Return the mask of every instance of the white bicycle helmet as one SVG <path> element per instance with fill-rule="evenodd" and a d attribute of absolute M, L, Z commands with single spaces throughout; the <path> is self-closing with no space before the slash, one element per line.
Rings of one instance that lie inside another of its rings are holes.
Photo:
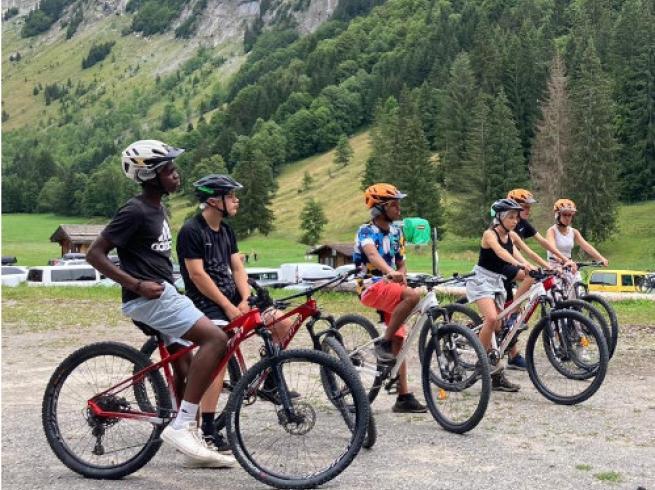
<path fill-rule="evenodd" d="M 157 170 L 165 165 L 184 152 L 186 150 L 179 148 L 175 148 L 160 141 L 156 140 L 139 140 L 129 145 L 122 153 L 122 169 L 125 175 L 132 180 L 138 183 L 142 183 L 154 179 L 157 174 Z"/>

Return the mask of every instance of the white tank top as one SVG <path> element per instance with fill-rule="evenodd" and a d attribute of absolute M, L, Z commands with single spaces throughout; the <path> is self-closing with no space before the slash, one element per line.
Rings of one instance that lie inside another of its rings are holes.
<path fill-rule="evenodd" d="M 575 241 L 573 229 L 570 226 L 567 234 L 562 234 L 559 230 L 558 225 L 553 225 L 551 228 L 554 232 L 556 248 L 560 251 L 561 254 L 570 259 L 571 257 L 573 248 L 575 244 Z M 556 257 L 549 252 L 548 251 L 547 256 L 549 261 L 557 261 Z"/>

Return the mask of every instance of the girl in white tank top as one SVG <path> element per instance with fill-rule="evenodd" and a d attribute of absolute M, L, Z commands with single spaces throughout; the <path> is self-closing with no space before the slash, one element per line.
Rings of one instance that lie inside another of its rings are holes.
<path fill-rule="evenodd" d="M 589 255 L 595 260 L 602 262 L 605 267 L 608 265 L 607 259 L 600 254 L 596 249 L 583 238 L 579 231 L 571 226 L 572 220 L 577 211 L 574 202 L 569 199 L 560 199 L 555 202 L 553 210 L 555 214 L 556 223 L 547 230 L 547 240 L 559 250 L 561 254 L 568 258 L 572 258 L 572 250 L 576 244 L 580 246 L 583 251 Z M 555 266 L 557 265 L 557 259 L 548 251 L 548 261 Z"/>
<path fill-rule="evenodd" d="M 560 231 L 558 225 L 554 225 L 549 229 L 553 230 L 555 239 L 555 245 L 562 255 L 570 259 L 572 257 L 572 253 L 575 243 L 575 237 L 574 230 L 568 226 L 565 234 Z M 557 258 L 548 251 L 547 255 L 548 259 L 552 263 L 558 263 Z"/>

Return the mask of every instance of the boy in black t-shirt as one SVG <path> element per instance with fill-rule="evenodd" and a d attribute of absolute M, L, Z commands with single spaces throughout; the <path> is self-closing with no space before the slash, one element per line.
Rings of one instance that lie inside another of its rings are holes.
<path fill-rule="evenodd" d="M 202 209 L 201 213 L 186 221 L 179 233 L 177 241 L 177 253 L 187 295 L 199 309 L 217 325 L 221 326 L 250 310 L 247 300 L 250 293 L 247 275 L 240 256 L 234 232 L 224 218 L 236 216 L 240 204 L 236 192 L 243 187 L 229 176 L 213 174 L 202 178 L 193 184 Z M 229 450 L 229 446 L 215 428 L 214 422 L 215 412 L 225 373 L 223 369 L 203 397 L 200 405 L 202 416 L 202 430 L 205 438 L 220 450 Z M 291 327 L 292 321 L 288 319 L 278 323 L 272 330 L 276 341 Z M 268 323 L 276 319 L 279 313 L 271 308 L 262 313 L 263 320 Z M 272 389 L 266 384 L 272 379 L 268 376 L 262 389 Z"/>
<path fill-rule="evenodd" d="M 122 169 L 126 176 L 142 185 L 142 194 L 131 199 L 121 208 L 88 250 L 87 259 L 97 270 L 122 285 L 123 312 L 132 319 L 146 324 L 170 338 L 181 338 L 197 344 L 199 348 L 190 365 L 188 378 L 177 416 L 161 433 L 162 440 L 170 443 L 200 466 L 231 467 L 237 462 L 233 457 L 220 454 L 208 447 L 198 434 L 196 416 L 200 399 L 211 382 L 211 373 L 226 351 L 227 337 L 186 297 L 178 293 L 173 285 L 172 266 L 170 259 L 172 238 L 165 210 L 161 203 L 162 197 L 180 188 L 180 178 L 173 160 L 184 151 L 155 140 L 140 140 L 130 145 L 122 154 Z M 121 268 L 116 267 L 106 256 L 113 248 L 117 248 Z"/>

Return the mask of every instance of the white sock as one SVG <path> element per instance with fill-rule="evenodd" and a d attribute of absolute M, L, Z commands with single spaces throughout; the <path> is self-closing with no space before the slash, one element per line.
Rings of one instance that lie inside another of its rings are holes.
<path fill-rule="evenodd" d="M 191 403 L 185 400 L 181 401 L 180 409 L 176 417 L 172 423 L 172 427 L 177 430 L 181 429 L 185 425 L 189 422 L 197 421 L 196 420 L 199 405 Z"/>

